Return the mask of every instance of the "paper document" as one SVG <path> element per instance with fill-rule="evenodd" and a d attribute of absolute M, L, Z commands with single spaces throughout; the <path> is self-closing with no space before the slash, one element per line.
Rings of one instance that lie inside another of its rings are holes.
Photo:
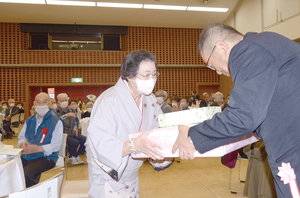
<path fill-rule="evenodd" d="M 172 127 L 164 128 L 152 129 L 155 130 L 146 137 L 151 141 L 156 143 L 162 146 L 164 150 L 158 150 L 161 152 L 166 156 L 164 157 L 179 157 L 179 153 L 178 151 L 174 154 L 172 154 L 172 148 L 178 136 L 178 127 L 176 126 L 177 127 Z M 258 141 L 258 138 L 252 133 L 249 134 L 237 140 L 227 144 L 211 150 L 206 152 L 202 154 L 197 151 L 195 151 L 194 157 L 220 157 L 226 154 L 257 141 Z M 132 159 L 133 158 L 148 158 L 150 157 L 145 154 L 141 153 L 142 154 L 131 154 Z M 134 133 L 129 135 L 129 138 L 135 138 L 139 136 L 142 132 L 138 132 L 140 133 Z"/>

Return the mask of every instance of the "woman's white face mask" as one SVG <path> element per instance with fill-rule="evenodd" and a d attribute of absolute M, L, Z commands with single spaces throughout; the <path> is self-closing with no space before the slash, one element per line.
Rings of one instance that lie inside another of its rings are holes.
<path fill-rule="evenodd" d="M 137 91 L 142 94 L 147 95 L 151 94 L 153 90 L 157 79 L 152 79 L 152 78 L 148 80 L 140 80 L 139 78 L 135 78 L 137 79 L 135 80 L 137 85 Z"/>

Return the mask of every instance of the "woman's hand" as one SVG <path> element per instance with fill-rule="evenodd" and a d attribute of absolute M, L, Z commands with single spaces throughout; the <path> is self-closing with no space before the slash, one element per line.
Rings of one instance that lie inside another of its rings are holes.
<path fill-rule="evenodd" d="M 165 156 L 160 152 L 155 148 L 157 148 L 161 150 L 163 150 L 163 147 L 158 144 L 154 143 L 147 139 L 147 136 L 153 131 L 151 130 L 147 131 L 146 131 L 136 138 L 133 143 L 134 147 L 137 152 L 141 152 L 147 155 L 154 160 L 160 160 L 164 159 Z"/>

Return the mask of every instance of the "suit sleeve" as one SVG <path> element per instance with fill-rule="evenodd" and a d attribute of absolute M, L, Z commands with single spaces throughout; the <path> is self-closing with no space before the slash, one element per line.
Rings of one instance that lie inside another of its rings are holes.
<path fill-rule="evenodd" d="M 266 50 L 263 47 L 242 41 L 232 49 L 229 59 L 229 65 L 234 83 L 234 87 L 230 94 L 230 103 L 226 110 L 221 113 L 216 114 L 212 119 L 201 123 L 189 129 L 189 135 L 192 139 L 197 150 L 201 153 L 208 151 L 212 149 L 230 142 L 256 130 L 262 123 L 266 117 L 267 112 L 276 84 L 278 77 L 278 73 L 277 64 L 271 54 Z"/>

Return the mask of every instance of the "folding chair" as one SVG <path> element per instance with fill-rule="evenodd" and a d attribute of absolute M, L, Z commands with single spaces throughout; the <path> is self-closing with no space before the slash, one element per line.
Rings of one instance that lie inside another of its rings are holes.
<path fill-rule="evenodd" d="M 17 135 L 21 132 L 22 128 L 22 125 L 20 123 L 20 118 L 21 114 L 17 114 L 11 117 L 11 128 L 15 133 Z M 17 122 L 18 124 L 17 126 L 13 126 L 13 122 L 14 123 Z"/>
<path fill-rule="evenodd" d="M 243 158 L 239 156 L 241 155 L 238 155 L 237 160 L 238 162 L 239 160 L 239 166 L 238 175 L 238 179 L 240 183 L 245 183 L 245 180 L 242 180 L 240 175 L 241 171 L 241 162 L 244 161 L 248 161 L 248 158 Z M 241 193 L 241 192 L 236 190 L 232 190 L 231 181 L 232 183 L 232 169 L 231 167 L 230 172 L 229 185 L 229 189 L 232 194 L 234 194 Z"/>
<path fill-rule="evenodd" d="M 44 173 L 50 171 L 57 169 L 62 168 L 65 170 L 66 179 L 67 181 L 67 171 L 66 158 L 67 148 L 66 150 L 67 146 L 67 139 L 68 135 L 65 133 L 63 133 L 63 138 L 60 150 L 59 149 L 58 157 L 59 157 L 56 163 L 56 166 L 53 168 L 49 170 L 44 172 Z"/>

